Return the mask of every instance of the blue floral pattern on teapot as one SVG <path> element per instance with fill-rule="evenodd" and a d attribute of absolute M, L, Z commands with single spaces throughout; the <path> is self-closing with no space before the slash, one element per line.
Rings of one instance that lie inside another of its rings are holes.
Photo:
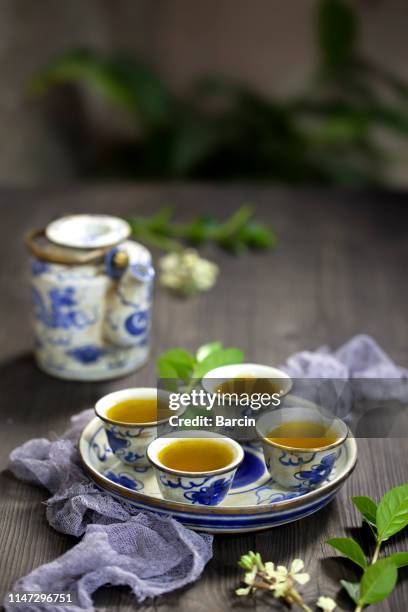
<path fill-rule="evenodd" d="M 64 265 L 32 258 L 31 279 L 34 313 L 35 356 L 40 367 L 49 373 L 64 378 L 80 380 L 99 380 L 117 377 L 135 370 L 147 360 L 149 350 L 154 270 L 149 251 L 141 245 L 132 241 L 126 241 L 111 251 L 117 252 L 118 248 L 126 252 L 129 263 L 121 275 L 112 275 L 112 268 L 103 260 L 93 265 Z"/>

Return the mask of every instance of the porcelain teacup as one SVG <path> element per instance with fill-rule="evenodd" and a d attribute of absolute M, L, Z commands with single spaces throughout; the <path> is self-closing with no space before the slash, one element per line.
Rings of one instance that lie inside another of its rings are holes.
<path fill-rule="evenodd" d="M 173 432 L 170 437 L 161 437 L 151 442 L 147 450 L 147 456 L 154 469 L 160 491 L 165 499 L 186 504 L 212 506 L 220 504 L 229 492 L 237 469 L 243 460 L 244 454 L 242 447 L 234 440 L 223 435 L 211 432 L 196 430 Z M 198 439 L 204 438 L 215 439 L 221 443 L 228 446 L 231 451 L 231 461 L 221 468 L 209 471 L 188 471 L 173 469 L 163 464 L 160 458 L 160 454 L 163 449 L 181 439 L 185 440 Z"/>
<path fill-rule="evenodd" d="M 277 368 L 261 364 L 247 363 L 242 363 L 218 367 L 208 372 L 203 378 L 201 384 L 204 390 L 211 394 L 216 393 L 223 383 L 232 382 L 237 379 L 243 380 L 247 379 L 264 379 L 271 382 L 271 390 L 277 397 L 267 405 L 260 406 L 253 400 L 250 405 L 237 401 L 231 396 L 228 402 L 217 402 L 214 409 L 217 413 L 227 418 L 242 417 L 257 418 L 262 411 L 280 406 L 280 401 L 288 394 L 292 386 L 292 381 L 288 374 Z M 219 430 L 228 435 L 232 435 L 237 439 L 244 441 L 257 439 L 256 427 L 248 426 L 244 428 L 231 428 L 225 427 Z M 251 393 L 252 400 L 259 394 Z M 238 397 L 242 399 L 242 393 Z"/>
<path fill-rule="evenodd" d="M 265 461 L 268 470 L 273 479 L 283 487 L 301 492 L 305 492 L 317 488 L 328 479 L 342 450 L 343 445 L 348 435 L 348 426 L 340 419 L 327 413 L 318 407 L 301 406 L 280 408 L 273 412 L 266 413 L 258 418 L 256 428 L 262 443 Z M 276 428 L 285 423 L 305 422 L 322 425 L 324 430 L 332 432 L 333 442 L 329 444 L 313 446 L 313 438 L 309 438 L 307 447 L 296 447 L 286 444 L 275 437 L 271 440 L 268 434 Z"/>
<path fill-rule="evenodd" d="M 169 427 L 170 412 L 164 419 L 160 417 L 165 413 L 158 409 L 157 419 L 150 422 L 138 422 L 127 423 L 110 418 L 108 413 L 109 409 L 121 402 L 134 399 L 161 399 L 165 408 L 168 404 L 168 392 L 154 388 L 130 388 L 110 393 L 101 398 L 95 405 L 95 413 L 103 422 L 109 444 L 113 452 L 123 463 L 136 467 L 145 467 L 150 465 L 146 453 L 149 444 Z M 186 408 L 182 408 L 171 414 L 181 414 Z"/>

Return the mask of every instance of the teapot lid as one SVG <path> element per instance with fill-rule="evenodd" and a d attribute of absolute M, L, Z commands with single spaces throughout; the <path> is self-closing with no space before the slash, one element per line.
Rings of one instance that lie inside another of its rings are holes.
<path fill-rule="evenodd" d="M 95 249 L 111 247 L 129 238 L 131 231 L 130 225 L 123 219 L 108 215 L 88 214 L 77 214 L 62 217 L 48 224 L 45 230 L 45 235 L 49 241 L 60 246 L 76 249 Z"/>
<path fill-rule="evenodd" d="M 37 258 L 54 263 L 66 265 L 83 265 L 95 263 L 103 259 L 108 251 L 126 240 L 131 232 L 130 225 L 122 219 L 106 215 L 88 215 L 83 214 L 63 217 L 52 222 L 43 230 L 30 230 L 25 237 L 25 242 L 29 251 Z"/>

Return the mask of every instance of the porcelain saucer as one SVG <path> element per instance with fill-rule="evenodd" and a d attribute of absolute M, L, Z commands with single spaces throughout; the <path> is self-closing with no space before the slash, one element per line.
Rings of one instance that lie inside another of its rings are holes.
<path fill-rule="evenodd" d="M 123 464 L 116 458 L 110 449 L 102 422 L 95 417 L 84 429 L 79 442 L 80 453 L 85 469 L 92 480 L 102 489 L 142 510 L 153 511 L 165 515 L 170 515 L 192 529 L 214 533 L 241 533 L 260 530 L 296 521 L 318 511 L 332 500 L 354 469 L 357 458 L 357 446 L 354 437 L 349 437 L 340 450 L 333 470 L 328 480 L 315 490 L 305 493 L 286 490 L 273 481 L 266 469 L 262 452 L 258 443 L 244 443 L 245 458 L 237 472 L 230 492 L 219 506 L 206 506 L 167 501 L 162 498 L 152 467 L 134 468 Z"/>

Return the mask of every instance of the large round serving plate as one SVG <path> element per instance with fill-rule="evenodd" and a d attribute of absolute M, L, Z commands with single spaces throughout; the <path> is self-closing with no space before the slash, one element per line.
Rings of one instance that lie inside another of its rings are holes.
<path fill-rule="evenodd" d="M 205 506 L 172 502 L 163 499 L 158 487 L 152 468 L 135 468 L 125 465 L 118 460 L 110 449 L 102 422 L 95 417 L 85 428 L 80 438 L 79 449 L 85 469 L 92 480 L 102 489 L 106 490 L 114 497 L 130 503 L 139 509 L 157 512 L 163 515 L 170 515 L 192 529 L 214 533 L 237 533 L 261 530 L 295 521 L 314 513 L 331 501 L 354 469 L 357 457 L 357 446 L 354 438 L 350 437 L 342 447 L 329 480 L 317 489 L 307 493 L 291 492 L 277 485 L 267 471 L 259 445 L 250 443 L 244 444 L 245 458 L 236 475 L 230 492 L 219 506 Z"/>

